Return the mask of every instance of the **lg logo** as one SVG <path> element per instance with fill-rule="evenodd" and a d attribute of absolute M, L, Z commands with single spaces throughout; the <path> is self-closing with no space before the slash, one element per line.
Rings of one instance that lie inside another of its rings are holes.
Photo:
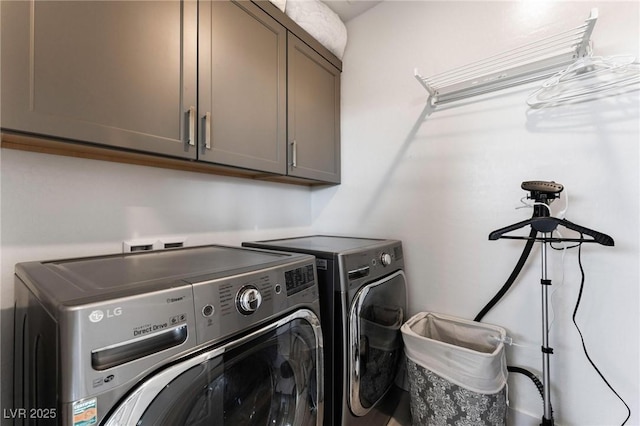
<path fill-rule="evenodd" d="M 99 310 L 96 310 L 92 312 L 91 313 L 89 316 L 90 321 L 94 323 L 101 321 L 103 319 L 104 315 L 103 311 Z"/>
<path fill-rule="evenodd" d="M 100 322 L 104 317 L 110 318 L 122 315 L 122 307 L 117 307 L 112 310 L 108 309 L 105 311 L 100 310 L 96 310 L 92 311 L 89 315 L 89 320 L 94 323 Z"/>

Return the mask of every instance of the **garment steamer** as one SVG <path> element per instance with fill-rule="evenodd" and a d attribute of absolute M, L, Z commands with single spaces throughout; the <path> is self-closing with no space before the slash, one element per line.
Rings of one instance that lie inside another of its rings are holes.
<path fill-rule="evenodd" d="M 562 219 L 550 216 L 549 204 L 555 199 L 559 197 L 564 188 L 560 183 L 541 181 L 529 181 L 522 183 L 521 188 L 529 192 L 528 199 L 534 200 L 533 208 L 534 212 L 532 218 L 497 230 L 490 233 L 489 240 L 506 239 L 518 239 L 527 240 L 527 245 L 514 271 L 505 285 L 500 291 L 476 318 L 477 321 L 504 295 L 515 279 L 524 264 L 534 242 L 542 243 L 541 250 L 542 326 L 542 394 L 544 406 L 544 411 L 541 426 L 554 425 L 553 413 L 551 403 L 550 372 L 550 356 L 554 351 L 549 345 L 549 289 L 552 281 L 548 278 L 547 263 L 547 252 L 548 244 L 555 242 L 570 242 L 587 243 L 594 242 L 607 246 L 614 246 L 614 240 L 609 236 Z M 553 233 L 559 225 L 580 233 L 580 238 L 553 237 Z M 529 236 L 510 236 L 505 234 L 529 226 L 531 229 Z M 586 234 L 592 238 L 585 238 Z"/>

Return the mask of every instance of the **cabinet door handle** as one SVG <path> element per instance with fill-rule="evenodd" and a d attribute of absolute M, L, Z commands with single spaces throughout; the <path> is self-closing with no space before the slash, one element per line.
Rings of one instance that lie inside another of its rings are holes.
<path fill-rule="evenodd" d="M 211 113 L 206 111 L 205 116 L 205 145 L 206 149 L 211 149 Z"/>
<path fill-rule="evenodd" d="M 295 168 L 296 166 L 297 168 L 297 141 L 294 139 L 291 144 L 292 146 L 292 161 L 291 166 Z"/>
<path fill-rule="evenodd" d="M 195 146 L 195 126 L 196 116 L 195 107 L 191 106 L 188 110 L 188 144 L 192 146 Z"/>

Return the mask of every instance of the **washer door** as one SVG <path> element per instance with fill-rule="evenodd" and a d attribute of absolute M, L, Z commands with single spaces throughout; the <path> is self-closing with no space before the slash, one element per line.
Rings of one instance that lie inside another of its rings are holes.
<path fill-rule="evenodd" d="M 402 349 L 402 340 L 400 332 L 406 309 L 406 280 L 403 271 L 398 271 L 378 281 L 365 285 L 356 295 L 352 303 L 349 315 L 349 350 L 347 371 L 349 375 L 349 405 L 354 415 L 363 417 L 384 396 L 394 382 Z"/>
<path fill-rule="evenodd" d="M 322 337 L 319 320 L 313 312 L 303 309 L 229 344 L 205 351 L 162 370 L 143 381 L 115 410 L 107 419 L 105 426 L 158 425 L 257 425 L 322 425 Z"/>

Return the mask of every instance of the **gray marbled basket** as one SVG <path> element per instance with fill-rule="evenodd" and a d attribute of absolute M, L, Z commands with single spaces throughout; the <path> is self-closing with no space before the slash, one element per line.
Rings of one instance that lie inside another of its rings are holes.
<path fill-rule="evenodd" d="M 486 425 L 497 426 L 503 426 L 507 424 L 506 386 L 500 392 L 490 395 L 473 392 L 456 385 L 408 359 L 407 366 L 410 390 L 410 404 L 413 426 L 482 426 Z"/>
<path fill-rule="evenodd" d="M 435 313 L 419 313 L 410 318 L 401 328 L 407 359 L 407 374 L 409 385 L 412 420 L 413 426 L 503 426 L 507 424 L 507 368 L 503 342 L 507 332 L 501 327 Z"/>

